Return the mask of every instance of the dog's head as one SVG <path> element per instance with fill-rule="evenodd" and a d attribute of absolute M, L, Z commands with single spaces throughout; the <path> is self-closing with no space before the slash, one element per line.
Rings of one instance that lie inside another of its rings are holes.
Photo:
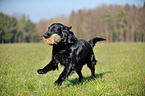
<path fill-rule="evenodd" d="M 64 25 L 60 23 L 55 23 L 49 26 L 51 27 L 48 27 L 48 31 L 42 36 L 46 39 L 47 39 L 51 38 L 55 33 L 56 37 L 58 35 L 60 37 L 60 41 L 56 43 L 64 42 L 65 43 L 75 43 L 73 42 L 77 40 L 73 33 L 73 32 L 70 31 L 70 30 L 72 27 L 73 26 L 69 27 Z"/>

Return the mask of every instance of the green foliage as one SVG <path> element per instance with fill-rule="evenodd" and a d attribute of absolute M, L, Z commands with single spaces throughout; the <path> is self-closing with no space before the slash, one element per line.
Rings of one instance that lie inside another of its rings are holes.
<path fill-rule="evenodd" d="M 111 14 L 108 9 L 104 9 L 106 10 L 102 13 L 102 19 L 101 17 L 102 22 L 111 22 L 112 18 Z"/>
<path fill-rule="evenodd" d="M 127 24 L 126 16 L 122 8 L 119 8 L 117 14 L 116 12 L 115 25 L 115 31 L 114 29 L 115 33 L 115 37 L 114 35 L 115 39 L 118 39 L 118 41 L 123 41 L 123 42 L 127 40 L 125 40 L 126 36 Z"/>
<path fill-rule="evenodd" d="M 9 16 L 2 13 L 0 13 L 0 43 L 15 42 L 13 40 L 15 35 L 17 31 L 17 22 L 16 18 L 12 17 L 9 17 Z"/>
<path fill-rule="evenodd" d="M 31 22 L 29 17 L 27 17 L 24 15 L 23 15 L 19 22 L 18 27 L 18 36 L 21 38 L 17 41 L 22 42 L 20 41 L 25 42 L 29 42 L 34 41 L 34 38 L 37 34 L 35 30 L 35 24 Z"/>
<path fill-rule="evenodd" d="M 145 43 L 98 43 L 94 49 L 95 56 L 98 60 L 96 67 L 96 80 L 90 80 L 91 73 L 88 67 L 84 66 L 82 71 L 84 78 L 83 84 L 78 84 L 78 77 L 76 73 L 72 74 L 60 87 L 53 84 L 54 82 L 62 71 L 64 67 L 59 65 L 59 70 L 52 71 L 44 75 L 38 75 L 36 71 L 40 68 L 42 68 L 50 61 L 51 57 L 51 47 L 44 44 L 38 43 L 31 43 L 27 44 L 24 43 L 20 44 L 4 44 L 0 45 L 0 95 L 3 96 L 30 96 L 107 96 L 111 95 L 116 96 L 145 96 L 145 78 L 144 80 L 145 73 L 144 68 L 145 70 L 145 53 L 144 55 L 145 49 Z"/>
<path fill-rule="evenodd" d="M 0 43 L 5 43 L 20 42 L 30 42 L 35 41 L 36 35 L 37 37 L 37 32 L 35 30 L 35 24 L 30 21 L 29 17 L 27 17 L 24 15 L 19 19 L 21 20 L 18 20 L 14 17 L 9 16 L 2 13 L 0 13 L 0 23 L 1 21 L 0 26 Z"/>
<path fill-rule="evenodd" d="M 109 41 L 112 41 L 113 27 L 113 23 L 112 25 L 113 21 L 112 22 L 113 19 L 109 10 L 108 9 L 104 9 L 106 10 L 102 13 L 101 18 L 101 22 L 104 24 L 101 26 L 104 26 L 104 31 L 103 29 L 104 37 L 105 37 L 109 39 Z"/>

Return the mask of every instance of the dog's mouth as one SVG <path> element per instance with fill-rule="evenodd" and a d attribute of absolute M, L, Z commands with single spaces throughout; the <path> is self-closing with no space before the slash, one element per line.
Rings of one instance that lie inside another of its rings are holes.
<path fill-rule="evenodd" d="M 61 41 L 61 37 L 57 34 L 53 34 L 48 38 L 46 38 L 43 36 L 44 43 L 48 45 L 52 45 L 57 44 Z"/>

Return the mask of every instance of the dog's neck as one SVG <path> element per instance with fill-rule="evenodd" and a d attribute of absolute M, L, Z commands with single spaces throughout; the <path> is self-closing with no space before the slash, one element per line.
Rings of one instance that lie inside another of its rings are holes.
<path fill-rule="evenodd" d="M 69 48 L 70 48 L 72 44 L 67 43 L 67 44 L 63 42 L 60 42 L 60 43 L 53 45 L 53 52 L 58 52 L 58 53 L 63 50 L 63 52 L 69 50 Z"/>

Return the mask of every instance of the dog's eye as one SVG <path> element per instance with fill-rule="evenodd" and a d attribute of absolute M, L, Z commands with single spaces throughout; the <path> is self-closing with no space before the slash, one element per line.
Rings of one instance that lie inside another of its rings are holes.
<path fill-rule="evenodd" d="M 52 31 L 56 31 L 55 27 L 54 29 L 53 27 Z"/>

